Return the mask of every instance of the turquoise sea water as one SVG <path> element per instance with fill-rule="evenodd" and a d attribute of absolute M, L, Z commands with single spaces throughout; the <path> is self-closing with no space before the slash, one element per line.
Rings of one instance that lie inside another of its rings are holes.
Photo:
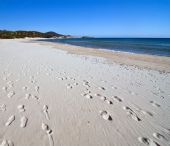
<path fill-rule="evenodd" d="M 166 56 L 170 57 L 170 38 L 73 38 L 69 39 L 49 39 L 44 41 L 47 41 L 68 44 L 79 46 L 90 47 L 98 49 L 105 49 L 115 51 L 120 51 L 133 53 L 142 54 L 147 54 L 161 56 Z"/>

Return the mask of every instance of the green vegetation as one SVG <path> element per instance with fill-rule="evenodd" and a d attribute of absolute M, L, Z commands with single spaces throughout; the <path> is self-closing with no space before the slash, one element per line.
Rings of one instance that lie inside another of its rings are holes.
<path fill-rule="evenodd" d="M 56 38 L 60 37 L 63 38 L 67 38 L 68 36 L 63 35 L 53 32 L 48 32 L 44 33 L 36 31 L 14 31 L 0 30 L 0 39 L 7 39 L 22 38 L 27 38 L 25 37 L 36 38 L 38 37 L 43 38 Z"/>

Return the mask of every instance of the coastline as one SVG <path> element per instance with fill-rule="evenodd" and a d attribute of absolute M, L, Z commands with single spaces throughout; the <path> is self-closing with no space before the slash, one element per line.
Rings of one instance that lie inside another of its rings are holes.
<path fill-rule="evenodd" d="M 12 40 L 0 40 L 0 120 L 0 145 L 35 146 L 111 146 L 141 146 L 146 145 L 146 140 L 151 145 L 169 146 L 170 142 L 170 115 L 170 74 L 168 71 L 169 67 L 166 63 L 163 69 L 159 66 L 170 59 L 168 58 L 160 57 L 151 56 L 116 53 L 112 53 L 98 50 L 81 48 L 73 46 L 66 46 L 44 42 L 40 43 L 33 39 L 16 39 Z M 146 63 L 150 63 L 148 65 L 150 69 L 146 69 Z M 156 60 L 154 67 L 152 62 Z M 163 72 L 165 66 L 167 69 Z M 142 59 L 137 62 L 138 58 Z"/>
<path fill-rule="evenodd" d="M 86 47 L 77 46 L 73 45 L 67 44 L 48 42 L 37 41 L 35 40 L 37 39 L 33 40 L 40 44 L 53 46 L 54 48 L 58 49 L 58 48 L 72 54 L 83 55 L 87 55 L 100 57 L 104 58 L 108 60 L 108 62 L 113 62 L 117 63 L 122 64 L 139 67 L 139 68 L 143 68 L 156 70 L 162 72 L 170 72 L 170 57 L 162 56 L 150 55 L 144 54 L 140 54 L 125 52 L 119 52 L 115 51 L 115 52 L 108 50 L 102 49 L 98 49 Z"/>

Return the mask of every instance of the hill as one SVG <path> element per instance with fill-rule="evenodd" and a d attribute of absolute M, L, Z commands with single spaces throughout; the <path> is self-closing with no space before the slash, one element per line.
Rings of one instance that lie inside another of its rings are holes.
<path fill-rule="evenodd" d="M 69 36 L 65 35 L 59 34 L 55 32 L 49 31 L 51 32 L 42 33 L 44 32 L 32 31 L 21 31 L 23 30 L 19 31 L 12 31 L 4 30 L 0 30 L 0 39 L 9 39 L 20 38 L 24 38 L 28 37 L 33 38 L 39 38 L 37 37 L 44 38 L 66 38 Z"/>

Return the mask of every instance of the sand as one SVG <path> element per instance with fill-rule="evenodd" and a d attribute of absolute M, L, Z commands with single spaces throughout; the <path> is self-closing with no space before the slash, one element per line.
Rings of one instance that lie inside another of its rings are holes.
<path fill-rule="evenodd" d="M 46 43 L 42 43 L 32 40 L 14 39 L 16 40 L 0 40 L 0 146 L 146 146 L 170 146 L 170 58 L 166 57 L 158 57 L 146 55 L 140 55 L 124 53 L 113 53 L 106 51 L 90 49 L 68 45 Z"/>

